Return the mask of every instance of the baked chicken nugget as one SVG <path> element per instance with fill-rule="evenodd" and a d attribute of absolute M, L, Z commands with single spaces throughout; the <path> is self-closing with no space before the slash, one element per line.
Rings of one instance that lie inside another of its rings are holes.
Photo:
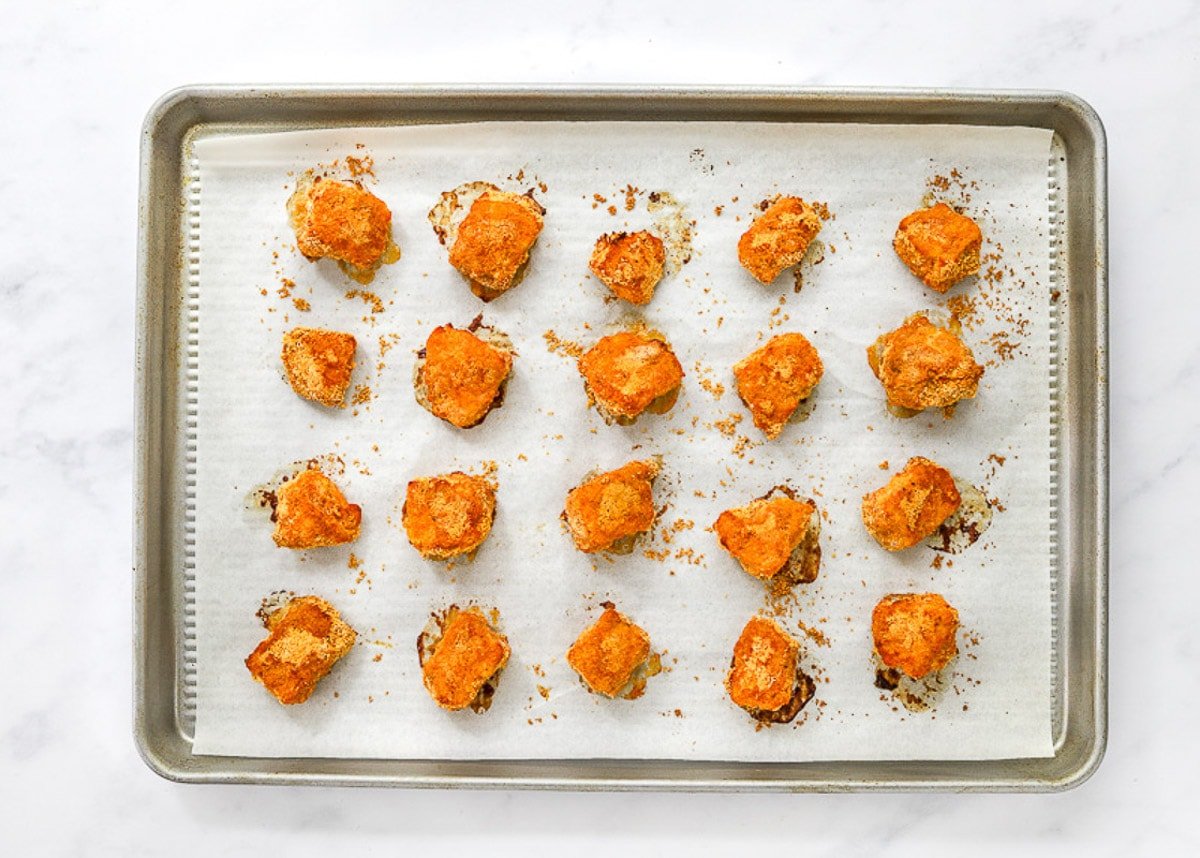
<path fill-rule="evenodd" d="M 301 397 L 329 407 L 342 407 L 355 364 L 356 340 L 351 334 L 334 331 L 303 327 L 297 327 L 283 335 L 282 360 L 288 380 L 293 390 Z"/>
<path fill-rule="evenodd" d="M 932 289 L 944 293 L 960 280 L 979 271 L 980 266 L 981 230 L 971 218 L 956 212 L 943 202 L 933 206 L 913 212 L 902 219 L 894 237 L 893 246 L 898 256 L 916 277 Z"/>
<path fill-rule="evenodd" d="M 823 374 L 823 364 L 817 351 L 805 337 L 798 333 L 788 333 L 774 336 L 766 344 L 737 363 L 733 369 L 739 397 L 749 410 L 756 426 L 770 439 L 776 438 L 803 402 L 813 393 Z"/>
<path fill-rule="evenodd" d="M 318 683 L 352 647 L 357 633 L 340 618 L 339 612 L 323 599 L 312 595 L 293 598 L 266 616 L 268 635 L 244 661 L 254 680 L 261 683 L 283 704 L 301 704 L 310 697 Z"/>
<path fill-rule="evenodd" d="M 274 541 L 278 547 L 301 549 L 339 545 L 357 540 L 361 525 L 361 507 L 348 503 L 338 486 L 318 469 L 311 468 L 302 471 L 282 484 L 276 491 Z"/>
<path fill-rule="evenodd" d="M 799 643 L 772 620 L 761 616 L 755 616 L 746 624 L 735 645 L 730 669 L 725 683 L 730 699 L 761 724 L 790 723 L 813 695 L 816 683 L 801 670 L 799 663 Z"/>
<path fill-rule="evenodd" d="M 484 301 L 491 301 L 517 284 L 523 275 L 531 250 L 542 230 L 545 210 L 530 196 L 489 189 L 477 197 L 459 226 L 455 240 L 449 251 L 449 262 L 468 282 L 473 293 Z"/>
<path fill-rule="evenodd" d="M 624 553 L 631 551 L 638 535 L 650 529 L 656 516 L 652 487 L 661 467 L 655 459 L 631 462 L 613 471 L 592 476 L 568 493 L 563 518 L 578 549 L 586 553 L 605 551 Z"/>
<path fill-rule="evenodd" d="M 948 408 L 958 402 L 975 396 L 985 369 L 975 361 L 971 350 L 953 331 L 935 325 L 923 314 L 912 315 L 898 328 L 882 335 L 867 350 L 867 359 L 872 371 L 883 386 L 890 406 L 909 416 L 927 408 Z"/>
<path fill-rule="evenodd" d="M 661 239 L 647 231 L 619 232 L 602 235 L 597 241 L 590 259 L 590 271 L 618 297 L 635 305 L 645 305 L 652 299 L 656 285 L 663 275 L 665 263 L 665 249 Z"/>
<path fill-rule="evenodd" d="M 296 189 L 287 204 L 291 224 L 295 232 L 298 250 L 311 261 L 327 257 L 335 260 L 354 279 L 367 283 L 381 264 L 399 259 L 399 252 L 392 240 L 391 213 L 384 202 L 357 184 L 345 183 L 305 173 L 298 181 Z"/>
<path fill-rule="evenodd" d="M 813 208 L 796 197 L 785 196 L 779 198 L 754 220 L 749 228 L 741 237 L 738 244 L 738 253 L 741 264 L 760 282 L 767 285 L 773 282 L 784 269 L 794 266 L 802 260 L 809 245 L 821 228 L 821 219 Z"/>
<path fill-rule="evenodd" d="M 590 691 L 610 698 L 619 697 L 633 699 L 641 695 L 645 687 L 645 678 L 651 653 L 649 635 L 616 609 L 611 603 L 605 603 L 605 609 L 600 618 L 580 635 L 567 652 L 567 661 Z"/>
<path fill-rule="evenodd" d="M 460 428 L 469 428 L 480 424 L 492 410 L 500 406 L 513 365 L 514 352 L 507 336 L 492 328 L 478 324 L 479 319 L 466 329 L 459 329 L 451 325 L 442 325 L 432 331 L 418 357 L 414 372 L 414 390 L 418 402 L 432 414 Z"/>
<path fill-rule="evenodd" d="M 918 594 L 895 594 L 884 597 L 873 609 L 871 625 L 875 651 L 885 666 L 901 670 L 913 679 L 919 679 L 946 666 L 957 653 L 956 635 L 958 627 L 958 613 L 941 595 L 930 593 Z"/>
<path fill-rule="evenodd" d="M 442 560 L 461 555 L 472 555 L 488 536 L 495 516 L 496 486 L 490 478 L 454 472 L 444 475 L 414 479 L 408 483 L 402 514 L 403 526 L 411 545 L 426 558 Z"/>
<path fill-rule="evenodd" d="M 935 532 L 960 507 L 961 497 L 950 472 L 936 463 L 921 457 L 914 457 L 882 487 L 864 496 L 862 504 L 862 518 L 867 531 L 887 550 L 896 551 L 911 547 Z"/>
<path fill-rule="evenodd" d="M 604 337 L 580 357 L 578 364 L 587 392 L 606 422 L 629 425 L 645 412 L 660 414 L 670 410 L 677 399 L 683 376 L 682 366 L 663 336 L 653 331 L 631 330 Z"/>
<path fill-rule="evenodd" d="M 765 581 L 778 581 L 785 584 L 808 583 L 816 579 L 820 562 L 820 516 L 811 500 L 796 499 L 791 491 L 781 487 L 743 507 L 730 509 L 721 513 L 713 526 L 722 547 L 734 557 L 748 574 Z"/>
<path fill-rule="evenodd" d="M 499 675 L 511 654 L 507 638 L 495 629 L 479 608 L 460 609 L 453 605 L 443 617 L 435 617 L 431 627 L 418 640 L 418 652 L 424 686 L 437 704 L 446 710 L 455 711 L 469 707 L 479 714 L 489 708 L 499 680 Z"/>

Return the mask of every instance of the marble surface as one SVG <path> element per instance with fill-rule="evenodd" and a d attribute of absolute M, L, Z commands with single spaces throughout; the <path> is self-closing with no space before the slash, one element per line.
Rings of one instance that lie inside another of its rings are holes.
<path fill-rule="evenodd" d="M 1013 2 L 960 15 L 967 4 L 828 4 L 807 11 L 784 4 L 731 14 L 732 3 L 608 3 L 548 13 L 526 4 L 338 4 L 335 21 L 304 16 L 294 4 L 204 3 L 193 15 L 173 4 L 4 3 L 0 9 L 0 385 L 0 564 L 5 592 L 0 602 L 0 830 L 5 854 L 157 854 L 167 842 L 175 854 L 349 851 L 486 848 L 497 854 L 609 851 L 714 854 L 740 849 L 797 848 L 808 854 L 1008 853 L 1195 854 L 1199 691 L 1192 607 L 1200 594 L 1195 558 L 1178 535 L 1198 525 L 1191 487 L 1200 477 L 1200 350 L 1194 333 L 1200 301 L 1185 254 L 1197 228 L 1196 92 L 1200 85 L 1200 5 L 1192 3 Z M 719 796 L 405 792 L 180 786 L 160 780 L 142 764 L 131 741 L 131 497 L 134 284 L 138 133 L 143 113 L 160 93 L 181 83 L 465 81 L 730 83 L 1054 88 L 1074 91 L 1095 105 L 1108 129 L 1111 196 L 1111 733 L 1107 758 L 1091 782 L 1062 796 Z"/>

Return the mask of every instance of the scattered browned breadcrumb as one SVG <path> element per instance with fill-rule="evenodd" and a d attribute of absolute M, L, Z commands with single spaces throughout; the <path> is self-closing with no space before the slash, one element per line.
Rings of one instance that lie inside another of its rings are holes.
<path fill-rule="evenodd" d="M 709 428 L 713 428 L 720 432 L 723 436 L 731 438 L 736 435 L 736 427 L 743 421 L 743 415 L 739 412 L 732 412 L 725 418 L 709 424 Z"/>
<path fill-rule="evenodd" d="M 547 344 L 548 349 L 551 353 L 568 357 L 578 360 L 584 354 L 585 350 L 581 344 L 568 340 L 560 338 L 552 329 L 543 332 L 543 337 Z"/>
<path fill-rule="evenodd" d="M 719 400 L 724 394 L 726 389 L 723 383 L 715 381 L 711 378 L 712 369 L 697 360 L 694 365 L 694 369 L 698 377 L 698 382 L 703 389 L 710 394 L 713 398 Z"/>
<path fill-rule="evenodd" d="M 358 569 L 361 565 L 361 559 L 351 551 L 348 558 L 348 569 Z"/>
<path fill-rule="evenodd" d="M 311 306 L 310 302 L 302 298 L 293 298 L 292 301 L 296 309 L 301 312 L 307 312 L 311 310 Z"/>
<path fill-rule="evenodd" d="M 719 217 L 722 215 L 724 207 L 723 205 L 716 205 L 713 210 L 715 216 Z"/>
<path fill-rule="evenodd" d="M 382 653 L 377 653 L 372 657 L 372 661 L 377 663 L 381 661 L 383 656 Z"/>
<path fill-rule="evenodd" d="M 633 211 L 636 206 L 636 199 L 642 192 L 630 184 L 623 191 L 625 200 L 624 205 L 626 211 Z"/>
<path fill-rule="evenodd" d="M 366 290 L 361 290 L 355 289 L 346 291 L 345 296 L 348 299 L 359 298 L 369 305 L 371 313 L 376 314 L 383 313 L 385 308 L 383 300 L 376 294 Z"/>
<path fill-rule="evenodd" d="M 361 158 L 350 156 L 346 156 L 345 161 L 351 177 L 356 178 L 365 175 L 375 176 L 374 169 L 374 162 L 372 157 L 368 155 Z"/>
<path fill-rule="evenodd" d="M 615 205 L 609 205 L 607 210 L 611 217 L 617 215 L 617 209 Z"/>
<path fill-rule="evenodd" d="M 538 692 L 542 698 L 548 700 L 550 696 L 550 691 L 551 689 L 547 687 L 537 683 L 536 687 Z"/>
<path fill-rule="evenodd" d="M 885 471 L 890 469 L 889 460 L 884 460 L 879 463 L 878 468 Z"/>

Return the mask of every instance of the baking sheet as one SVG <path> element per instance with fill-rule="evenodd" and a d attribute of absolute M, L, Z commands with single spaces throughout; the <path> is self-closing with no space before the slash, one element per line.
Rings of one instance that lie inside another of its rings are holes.
<path fill-rule="evenodd" d="M 1049 131 L 1027 129 L 751 124 L 487 124 L 212 137 L 195 144 L 199 190 L 199 392 L 196 499 L 197 754 L 451 758 L 604 757 L 772 760 L 841 759 L 980 759 L 1051 755 L 1049 495 Z M 945 303 L 911 278 L 889 250 L 895 223 L 930 193 L 961 203 L 981 220 L 998 275 L 955 290 L 980 298 L 966 336 L 988 368 L 978 401 L 961 406 L 954 420 L 890 418 L 862 351 L 911 312 Z M 706 529 L 718 513 L 786 480 L 825 510 L 822 577 L 798 589 L 795 604 L 769 606 L 795 634 L 807 625 L 805 662 L 820 679 L 816 700 L 794 724 L 761 731 L 725 697 L 721 684 L 737 632 L 767 600 Z M 651 225 L 649 191 L 670 192 L 696 221 L 690 262 L 665 280 L 644 318 L 668 334 L 688 374 L 676 409 L 628 428 L 607 427 L 586 404 L 573 362 L 546 349 L 545 331 L 586 344 L 632 316 L 585 272 L 590 245 L 602 231 Z M 403 258 L 368 287 L 383 305 L 376 314 L 332 263 L 308 264 L 291 249 L 283 206 L 293 171 L 368 153 L 374 161 L 373 189 L 392 207 Z M 484 308 L 448 264 L 424 216 L 442 190 L 479 178 L 519 191 L 532 186 L 549 213 L 527 280 L 513 292 Z M 930 455 L 1004 505 L 981 542 L 936 570 L 929 549 L 888 556 L 861 529 L 857 501 L 909 458 Z M 874 688 L 867 617 L 880 595 L 905 590 L 937 590 L 958 608 L 965 627 L 952 688 L 932 712 L 912 714 Z M 249 678 L 241 661 L 263 635 L 254 614 L 261 597 L 281 588 L 324 595 L 360 631 L 360 643 L 303 707 L 282 708 Z M 412 353 L 437 323 L 467 324 L 482 308 L 485 320 L 512 335 L 520 356 L 504 407 L 465 433 L 434 420 L 411 398 Z M 491 710 L 483 716 L 439 711 L 421 687 L 413 642 L 431 610 L 472 601 L 497 606 L 514 652 Z M 655 553 L 597 562 L 576 552 L 557 521 L 564 494 L 585 472 L 654 452 L 667 462 L 659 497 L 670 504 L 648 549 Z M 448 571 L 415 555 L 397 527 L 404 483 L 413 476 L 479 467 L 495 461 L 501 487 L 496 528 L 474 562 Z M 246 495 L 291 462 L 323 453 L 342 457 L 346 494 L 365 509 L 364 535 L 355 546 L 296 554 L 274 549 L 267 520 L 246 508 Z M 759 442 L 731 388 L 729 367 L 767 334 L 799 329 L 820 349 L 826 368 L 813 416 L 768 445 Z M 562 655 L 606 597 L 648 629 L 668 668 L 638 701 L 606 701 L 585 693 Z M 822 200 L 832 211 L 797 293 L 790 278 L 764 289 L 738 267 L 733 249 L 758 200 L 782 191 Z M 331 415 L 295 398 L 279 375 L 278 340 L 295 323 L 351 330 L 358 336 L 371 401 Z M 698 383 L 702 377 L 726 387 L 719 400 Z M 283 277 L 297 283 L 286 298 L 277 293 Z M 400 337 L 384 356 L 378 337 Z"/>

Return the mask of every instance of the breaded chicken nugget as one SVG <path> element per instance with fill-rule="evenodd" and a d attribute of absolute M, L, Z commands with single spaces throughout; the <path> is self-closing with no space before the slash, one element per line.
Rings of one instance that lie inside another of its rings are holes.
<path fill-rule="evenodd" d="M 449 253 L 449 261 L 468 281 L 473 293 L 486 302 L 492 300 L 519 283 L 531 251 L 543 227 L 544 209 L 530 196 L 489 189 L 477 197 L 458 228 L 457 235 Z"/>
<path fill-rule="evenodd" d="M 660 414 L 669 411 L 677 399 L 683 375 L 681 364 L 663 336 L 655 331 L 630 330 L 604 337 L 580 357 L 578 364 L 587 391 L 606 422 L 629 425 L 645 412 Z"/>
<path fill-rule="evenodd" d="M 817 577 L 820 561 L 820 516 L 811 500 L 794 498 L 792 491 L 778 486 L 765 496 L 743 507 L 730 509 L 721 513 L 713 526 L 722 547 L 734 557 L 748 574 L 765 581 L 779 580 L 790 584 L 811 582 Z"/>
<path fill-rule="evenodd" d="M 298 180 L 296 189 L 288 201 L 289 218 L 296 235 L 298 250 L 311 261 L 326 257 L 336 260 L 351 276 L 363 282 L 367 282 L 382 263 L 399 259 L 399 252 L 392 241 L 391 213 L 386 204 L 359 185 L 344 183 L 306 173 Z"/>
<path fill-rule="evenodd" d="M 269 634 L 244 661 L 254 680 L 261 683 L 283 704 L 302 704 L 310 697 L 318 683 L 352 647 L 356 638 L 356 631 L 342 620 L 337 610 L 324 600 L 315 596 L 294 597 L 266 617 L 266 624 Z"/>
<path fill-rule="evenodd" d="M 297 327 L 283 335 L 282 360 L 290 386 L 301 397 L 329 407 L 342 407 L 355 365 L 356 340 L 351 334 L 334 331 L 303 327 Z"/>
<path fill-rule="evenodd" d="M 424 686 L 437 704 L 446 710 L 455 711 L 470 707 L 479 714 L 489 707 L 499 679 L 499 675 L 511 654 L 507 638 L 496 630 L 478 607 L 460 609 L 453 605 L 442 618 L 435 617 L 433 627 L 418 639 L 418 653 Z"/>
<path fill-rule="evenodd" d="M 979 271 L 980 265 L 980 252 L 982 236 L 979 226 L 970 218 L 956 212 L 944 203 L 939 203 L 931 207 L 915 211 L 901 220 L 893 241 L 893 246 L 898 256 L 916 277 L 932 289 L 944 293 L 960 280 Z"/>
<path fill-rule="evenodd" d="M 597 622 L 584 631 L 567 651 L 567 661 L 591 691 L 610 698 L 621 697 L 632 699 L 640 695 L 645 686 L 645 675 L 651 651 L 649 634 L 616 610 L 612 603 L 605 603 L 605 610 Z"/>
<path fill-rule="evenodd" d="M 434 415 L 460 428 L 469 428 L 480 424 L 490 412 L 502 404 L 505 388 L 513 367 L 514 352 L 507 336 L 492 328 L 479 324 L 477 318 L 468 329 L 458 329 L 451 325 L 442 325 L 432 331 L 418 357 L 414 372 L 414 390 L 418 402 Z"/>
<path fill-rule="evenodd" d="M 923 457 L 914 457 L 881 488 L 864 496 L 862 504 L 862 518 L 867 531 L 887 550 L 896 551 L 911 547 L 935 532 L 960 506 L 961 498 L 950 471 Z"/>
<path fill-rule="evenodd" d="M 985 369 L 975 361 L 972 352 L 953 331 L 934 325 L 923 313 L 911 316 L 898 328 L 879 337 L 867 351 L 867 358 L 872 371 L 882 384 L 890 405 L 914 413 L 927 408 L 947 408 L 958 402 L 975 396 Z"/>
<path fill-rule="evenodd" d="M 605 551 L 624 553 L 631 551 L 638 535 L 650 529 L 657 515 L 651 487 L 661 468 L 657 460 L 632 461 L 613 471 L 592 476 L 568 493 L 563 517 L 578 549 L 586 553 Z"/>
<path fill-rule="evenodd" d="M 762 724 L 791 722 L 815 692 L 815 683 L 799 667 L 799 643 L 772 620 L 761 616 L 755 616 L 746 624 L 735 645 L 729 673 L 725 685 L 731 700 Z"/>
<path fill-rule="evenodd" d="M 618 297 L 635 305 L 645 305 L 652 299 L 656 285 L 663 275 L 665 262 L 665 250 L 662 240 L 648 231 L 619 232 L 602 235 L 597 241 L 590 259 L 590 271 Z"/>
<path fill-rule="evenodd" d="M 488 478 L 459 472 L 444 475 L 415 479 L 408 483 L 402 514 L 403 527 L 412 546 L 426 558 L 442 560 L 461 555 L 472 555 L 489 535 L 495 514 L 496 484 Z"/>
<path fill-rule="evenodd" d="M 361 507 L 348 503 L 338 486 L 318 469 L 310 468 L 299 473 L 282 484 L 276 492 L 274 541 L 278 547 L 301 549 L 339 545 L 357 540 L 361 525 Z"/>
<path fill-rule="evenodd" d="M 801 404 L 812 394 L 823 374 L 823 365 L 817 351 L 805 337 L 798 333 L 787 333 L 773 337 L 766 344 L 737 363 L 733 369 L 739 397 L 749 410 L 756 426 L 770 439 L 776 438 Z"/>
<path fill-rule="evenodd" d="M 888 595 L 879 601 L 872 612 L 872 632 L 875 650 L 884 665 L 901 670 L 913 679 L 919 679 L 946 666 L 957 653 L 956 635 L 958 627 L 958 613 L 941 595 L 930 593 Z"/>
<path fill-rule="evenodd" d="M 754 220 L 750 227 L 741 237 L 738 244 L 739 261 L 757 280 L 766 285 L 772 283 L 784 269 L 794 266 L 801 261 L 811 242 L 821 228 L 821 219 L 813 208 L 796 197 L 785 196 L 779 198 Z"/>

